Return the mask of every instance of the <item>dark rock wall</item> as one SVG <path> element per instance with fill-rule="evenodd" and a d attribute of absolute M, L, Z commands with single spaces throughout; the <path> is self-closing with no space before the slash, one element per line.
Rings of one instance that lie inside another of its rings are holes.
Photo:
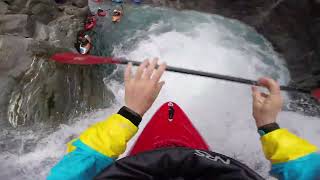
<path fill-rule="evenodd" d="M 315 76 L 315 78 L 319 85 L 320 77 L 320 35 L 319 37 L 320 31 L 320 1 L 318 0 L 313 0 L 315 1 L 311 1 L 310 7 L 311 6 L 310 14 L 311 18 L 308 25 L 309 32 L 311 35 L 311 39 L 313 43 L 313 46 L 315 50 L 315 59 L 313 60 L 312 69 L 313 67 L 312 71 Z"/>

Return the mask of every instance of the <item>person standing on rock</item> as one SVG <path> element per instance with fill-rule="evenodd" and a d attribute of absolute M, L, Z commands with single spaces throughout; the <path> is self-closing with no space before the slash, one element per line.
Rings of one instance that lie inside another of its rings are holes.
<path fill-rule="evenodd" d="M 51 170 L 48 176 L 48 180 L 95 179 L 101 180 L 106 179 L 170 179 L 229 180 L 240 179 L 257 180 L 264 179 L 247 166 L 234 159 L 218 153 L 184 147 L 163 147 L 116 160 L 126 149 L 126 144 L 136 133 L 143 116 L 150 108 L 156 99 L 164 84 L 160 79 L 166 68 L 165 64 L 157 65 L 157 59 L 151 62 L 144 61 L 133 76 L 131 72 L 132 64 L 128 65 L 124 74 L 125 90 L 125 106 L 105 120 L 92 125 L 77 138 L 68 143 L 67 153 Z M 256 87 L 252 87 L 253 107 L 253 114 L 266 158 L 272 162 L 271 175 L 283 180 L 313 180 L 320 179 L 320 156 L 317 152 L 318 148 L 307 141 L 278 126 L 276 120 L 283 104 L 279 86 L 274 80 L 267 78 L 261 78 L 259 82 L 261 86 L 265 87 L 269 90 L 268 94 L 260 92 Z"/>

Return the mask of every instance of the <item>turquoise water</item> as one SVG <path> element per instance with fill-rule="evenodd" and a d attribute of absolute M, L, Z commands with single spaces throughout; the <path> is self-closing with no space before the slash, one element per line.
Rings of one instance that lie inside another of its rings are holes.
<path fill-rule="evenodd" d="M 171 48 L 172 52 L 181 47 L 184 48 L 187 42 L 177 40 L 178 36 L 183 36 L 192 41 L 192 38 L 198 40 L 197 45 L 203 56 L 210 51 L 212 46 L 216 51 L 216 55 L 206 55 L 206 58 L 217 58 L 223 53 L 233 52 L 238 54 L 239 56 L 234 55 L 233 59 L 225 61 L 233 61 L 230 66 L 242 65 L 246 66 L 246 62 L 254 64 L 256 69 L 252 70 L 252 67 L 246 67 L 247 71 L 254 71 L 263 75 L 268 75 L 280 80 L 286 84 L 289 80 L 289 73 L 283 61 L 273 49 L 269 42 L 251 28 L 235 20 L 224 18 L 220 16 L 207 14 L 193 11 L 177 11 L 173 9 L 161 8 L 157 8 L 146 6 L 134 6 L 124 5 L 124 11 L 125 15 L 119 24 L 112 24 L 110 17 L 99 17 L 97 27 L 92 34 L 95 46 L 93 54 L 105 56 L 120 56 L 129 54 L 141 46 L 143 42 L 150 42 L 155 36 L 169 36 L 161 40 L 162 45 L 165 50 Z M 249 78 L 255 78 L 250 74 L 252 72 L 239 74 L 224 71 L 220 73 L 232 75 L 238 75 Z M 99 6 L 103 9 L 114 9 L 114 6 L 105 4 Z M 151 49 L 151 47 L 145 47 L 144 51 L 154 51 L 159 50 L 159 46 Z M 212 69 L 204 69 L 205 65 L 201 66 L 201 61 L 198 69 L 212 71 Z M 92 9 L 94 13 L 97 8 L 94 3 Z M 175 61 L 170 59 L 174 65 Z M 224 61 L 224 59 L 220 59 L 217 61 Z M 266 67 L 273 67 L 267 70 Z M 173 36 L 175 32 L 177 36 Z M 161 56 L 161 52 L 157 54 Z M 172 47 L 173 43 L 176 46 Z M 247 58 L 247 60 L 242 59 Z"/>

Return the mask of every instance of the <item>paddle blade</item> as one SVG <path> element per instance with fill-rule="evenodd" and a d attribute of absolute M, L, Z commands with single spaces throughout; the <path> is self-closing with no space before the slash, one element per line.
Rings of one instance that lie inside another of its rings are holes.
<path fill-rule="evenodd" d="M 90 55 L 83 55 L 70 52 L 65 52 L 67 53 L 57 53 L 52 56 L 51 59 L 57 62 L 67 64 L 77 64 L 82 65 L 99 64 L 117 64 L 120 62 L 110 57 L 101 57 Z"/>

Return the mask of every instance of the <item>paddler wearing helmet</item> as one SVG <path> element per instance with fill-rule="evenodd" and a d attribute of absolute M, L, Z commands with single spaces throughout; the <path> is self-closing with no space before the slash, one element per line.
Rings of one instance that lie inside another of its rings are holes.
<path fill-rule="evenodd" d="M 97 13 L 101 13 L 105 11 L 103 10 L 99 7 L 97 11 Z"/>
<path fill-rule="evenodd" d="M 89 53 L 92 47 L 92 44 L 90 36 L 86 34 L 85 33 L 84 31 L 80 31 L 77 36 L 77 42 L 75 43 L 75 47 L 79 53 L 84 55 Z"/>
<path fill-rule="evenodd" d="M 85 21 L 86 24 L 92 23 L 94 21 L 95 15 L 90 14 L 88 15 L 87 16 L 87 17 Z"/>
<path fill-rule="evenodd" d="M 241 162 L 235 159 L 222 154 L 223 148 L 219 148 L 220 154 L 209 150 L 189 147 L 191 143 L 196 144 L 198 142 L 183 142 L 184 135 L 177 136 L 167 140 L 163 139 L 165 135 L 174 131 L 167 132 L 165 128 L 163 134 L 156 137 L 149 138 L 155 145 L 160 143 L 162 146 L 154 146 L 154 149 L 119 159 L 117 158 L 125 152 L 127 143 L 138 131 L 138 127 L 144 115 L 150 108 L 158 96 L 165 82 L 160 80 L 166 68 L 165 64 L 158 65 L 157 60 L 151 62 L 146 60 L 138 67 L 136 74 L 131 74 L 132 67 L 130 63 L 124 72 L 124 99 L 125 105 L 116 113 L 111 115 L 104 120 L 96 123 L 81 133 L 79 137 L 67 143 L 67 153 L 50 171 L 47 180 L 67 180 L 76 179 L 87 180 L 91 179 L 102 180 L 116 179 L 125 180 L 129 179 L 156 180 L 196 180 L 260 180 L 265 179 L 256 172 Z M 260 139 L 265 156 L 272 164 L 270 175 L 282 180 L 320 180 L 320 155 L 316 146 L 292 133 L 286 129 L 280 128 L 276 121 L 283 104 L 279 84 L 271 78 L 260 78 L 258 84 L 268 89 L 268 93 L 260 91 L 256 86 L 252 86 L 252 110 L 257 130 L 257 140 Z M 176 122 L 174 112 L 166 108 L 161 117 L 169 116 L 169 120 L 163 119 L 167 124 Z M 249 132 L 242 132 L 243 128 L 238 129 L 239 136 Z M 230 137 L 230 141 L 237 141 L 237 137 Z M 244 150 L 232 149 L 236 154 Z M 257 161 L 253 155 L 251 161 Z M 261 169 L 262 163 L 255 169 Z"/>
<path fill-rule="evenodd" d="M 103 10 L 99 7 L 97 11 L 97 15 L 100 16 L 106 16 L 107 15 L 107 11 Z"/>
<path fill-rule="evenodd" d="M 120 22 L 121 18 L 123 15 L 123 11 L 116 9 L 112 12 L 112 21 L 113 23 L 117 23 Z"/>

